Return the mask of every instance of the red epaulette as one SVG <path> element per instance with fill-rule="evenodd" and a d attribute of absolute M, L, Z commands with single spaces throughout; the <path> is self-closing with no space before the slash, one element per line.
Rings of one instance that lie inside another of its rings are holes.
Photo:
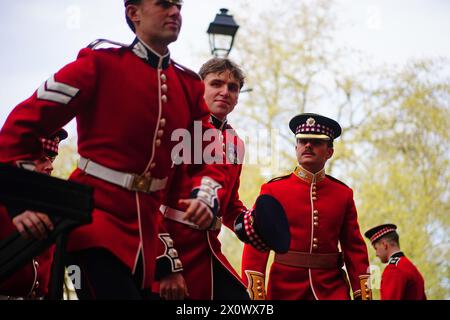
<path fill-rule="evenodd" d="M 291 176 L 291 173 L 289 174 L 277 177 L 274 178 L 268 181 L 267 183 L 269 183 L 277 181 L 284 179 L 285 179 Z"/>
<path fill-rule="evenodd" d="M 332 180 L 347 187 L 347 188 L 351 188 L 343 182 L 336 178 L 332 176 L 328 175 L 325 176 Z"/>
<path fill-rule="evenodd" d="M 173 60 L 171 60 L 172 64 L 178 69 L 193 77 L 198 80 L 202 81 L 202 79 L 199 74 L 192 70 L 178 63 Z"/>
<path fill-rule="evenodd" d="M 97 48 L 99 46 L 104 44 L 108 44 L 113 45 L 119 47 L 128 47 L 129 45 L 113 41 L 106 39 L 97 39 L 93 41 L 86 47 L 93 50 Z"/>

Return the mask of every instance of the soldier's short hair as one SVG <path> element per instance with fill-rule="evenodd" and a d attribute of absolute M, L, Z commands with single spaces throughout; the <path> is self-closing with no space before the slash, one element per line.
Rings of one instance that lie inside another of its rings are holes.
<path fill-rule="evenodd" d="M 240 85 L 240 90 L 243 86 L 245 81 L 245 77 L 244 73 L 240 67 L 234 62 L 227 58 L 222 58 L 216 57 L 209 60 L 202 65 L 200 69 L 199 74 L 204 80 L 208 74 L 215 73 L 220 73 L 224 72 L 228 70 L 234 78 L 238 81 Z"/>
<path fill-rule="evenodd" d="M 392 244 L 393 243 L 394 243 L 399 246 L 400 246 L 399 237 L 398 233 L 394 231 L 394 232 L 387 233 L 386 235 L 382 236 L 379 240 L 383 239 L 388 242 Z"/>

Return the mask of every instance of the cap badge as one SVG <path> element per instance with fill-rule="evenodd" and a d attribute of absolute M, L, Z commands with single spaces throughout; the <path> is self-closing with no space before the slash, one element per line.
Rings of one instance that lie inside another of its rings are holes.
<path fill-rule="evenodd" d="M 306 122 L 306 125 L 309 126 L 314 126 L 315 124 L 315 119 L 311 117 L 312 118 L 308 118 Z"/>

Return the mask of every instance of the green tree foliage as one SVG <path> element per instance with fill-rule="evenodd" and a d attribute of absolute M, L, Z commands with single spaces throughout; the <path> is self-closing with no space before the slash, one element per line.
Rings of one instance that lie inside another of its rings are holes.
<path fill-rule="evenodd" d="M 79 157 L 77 153 L 76 142 L 74 138 L 70 137 L 69 139 L 62 142 L 59 148 L 59 153 L 55 160 L 53 164 L 54 169 L 52 173 L 53 176 L 58 177 L 63 179 L 67 179 L 76 167 L 77 163 Z"/>
<path fill-rule="evenodd" d="M 401 247 L 422 272 L 426 281 L 426 288 L 429 298 L 449 299 L 449 268 L 450 254 L 449 249 L 450 211 L 449 192 L 450 174 L 449 169 L 449 137 L 450 85 L 449 78 L 439 76 L 446 67 L 446 61 L 420 61 L 410 63 L 403 70 L 389 74 L 390 81 L 379 90 L 379 102 L 373 115 L 359 130 L 354 139 L 355 145 L 366 144 L 367 155 L 358 160 L 364 169 L 350 172 L 353 176 L 359 205 L 361 226 L 365 229 L 381 223 L 394 222 L 399 228 Z M 380 264 L 374 257 L 372 263 Z"/>
<path fill-rule="evenodd" d="M 243 105 L 236 111 L 240 115 L 236 124 L 246 128 L 255 127 L 260 131 L 274 131 L 278 135 L 276 150 L 279 155 L 278 162 L 271 167 L 271 177 L 289 172 L 296 163 L 294 149 L 295 139 L 287 126 L 288 121 L 295 115 L 302 112 L 315 112 L 330 116 L 343 123 L 346 129 L 344 139 L 357 125 L 352 116 L 359 105 L 353 105 L 352 96 L 356 90 L 363 90 L 351 69 L 343 66 L 348 63 L 349 56 L 347 50 L 341 49 L 335 44 L 334 34 L 336 29 L 336 18 L 333 11 L 334 5 L 329 1 L 301 1 L 287 0 L 280 6 L 273 6 L 270 12 L 261 12 L 256 18 L 253 13 L 258 12 L 256 4 L 253 8 L 249 3 L 238 17 L 238 21 L 246 21 L 237 34 L 236 47 L 237 55 L 247 73 L 247 83 L 253 90 L 242 98 Z M 354 54 L 352 59 L 359 59 L 358 55 Z M 334 158 L 329 165 L 333 166 Z"/>

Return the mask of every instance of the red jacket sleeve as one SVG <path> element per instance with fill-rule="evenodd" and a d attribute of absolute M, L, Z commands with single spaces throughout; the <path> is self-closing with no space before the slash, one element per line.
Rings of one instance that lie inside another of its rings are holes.
<path fill-rule="evenodd" d="M 222 144 L 219 131 L 212 126 L 209 122 L 209 113 L 207 118 L 202 118 L 202 132 L 208 132 L 211 139 L 202 139 L 201 149 L 197 147 L 196 142 L 193 143 L 193 149 L 191 160 L 191 164 L 187 165 L 188 174 L 192 182 L 191 198 L 197 198 L 206 203 L 212 210 L 216 216 L 221 207 L 221 200 L 227 192 L 227 187 L 229 183 L 229 173 L 230 167 L 226 164 Z M 198 134 L 195 128 L 196 124 L 194 122 L 194 132 L 193 136 L 195 140 Z"/>
<path fill-rule="evenodd" d="M 54 250 L 54 246 L 51 247 L 19 268 L 7 278 L 0 282 L 0 295 L 8 296 L 25 297 L 30 296 L 34 292 L 37 297 L 42 297 L 48 294 L 48 286 L 53 258 Z M 15 232 L 18 231 L 10 219 L 8 212 L 4 206 L 0 205 L 0 240 L 3 240 Z"/>
<path fill-rule="evenodd" d="M 349 277 L 353 291 L 354 292 L 360 290 L 360 276 L 369 274 L 369 265 L 367 249 L 366 245 L 361 235 L 359 225 L 357 219 L 357 213 L 353 198 L 353 193 L 351 189 L 349 189 L 347 211 L 344 218 L 343 225 L 340 235 L 340 242 L 344 257 L 345 264 Z"/>
<path fill-rule="evenodd" d="M 242 279 L 247 288 L 248 292 L 252 300 L 264 300 L 266 296 L 265 291 L 265 279 L 266 269 L 270 251 L 265 252 L 261 252 L 254 248 L 249 244 L 245 244 L 242 257 L 241 274 Z"/>
<path fill-rule="evenodd" d="M 265 299 L 265 284 L 266 270 L 270 251 L 263 252 L 259 251 L 253 247 L 249 244 L 245 244 L 242 257 L 241 274 L 244 283 L 247 287 L 250 297 L 255 300 L 260 300 Z M 266 184 L 262 185 L 260 194 L 270 194 Z M 263 288 L 262 292 L 259 288 Z"/>
<path fill-rule="evenodd" d="M 155 273 L 155 280 L 159 280 L 170 274 L 175 272 L 179 272 L 183 271 L 183 266 L 176 249 L 176 245 L 171 237 L 169 233 L 166 229 L 162 220 L 164 219 L 163 215 L 159 213 L 159 218 L 158 243 L 156 264 Z"/>
<path fill-rule="evenodd" d="M 234 185 L 230 186 L 231 190 L 231 194 L 229 200 L 228 205 L 225 209 L 222 216 L 223 218 L 223 222 L 229 229 L 234 230 L 234 223 L 236 219 L 239 215 L 247 210 L 243 203 L 239 198 L 239 192 L 238 192 L 240 184 L 240 176 L 242 169 L 242 165 L 238 164 L 234 166 L 239 166 L 238 171 L 237 178 L 234 183 Z"/>
<path fill-rule="evenodd" d="M 77 60 L 67 65 L 44 82 L 31 97 L 21 103 L 13 109 L 0 132 L 0 162 L 12 163 L 18 160 L 32 160 L 40 158 L 42 153 L 42 146 L 39 139 L 52 134 L 69 122 L 87 103 L 92 96 L 96 81 L 95 62 L 94 55 L 90 49 L 82 49 Z"/>

